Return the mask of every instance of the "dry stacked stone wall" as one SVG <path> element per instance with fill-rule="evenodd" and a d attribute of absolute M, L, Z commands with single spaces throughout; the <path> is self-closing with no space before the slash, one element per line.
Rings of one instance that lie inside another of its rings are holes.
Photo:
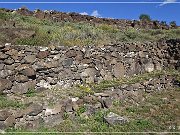
<path fill-rule="evenodd" d="M 101 109 L 107 110 L 113 106 L 114 101 L 126 101 L 131 103 L 142 102 L 144 99 L 142 91 L 149 92 L 156 91 L 160 91 L 165 89 L 169 90 L 174 85 L 173 76 L 167 74 L 148 79 L 141 82 L 137 82 L 130 84 L 125 84 L 109 87 L 101 92 L 98 92 L 81 96 L 69 95 L 62 99 L 62 94 L 57 93 L 63 91 L 65 95 L 67 91 L 63 88 L 68 88 L 77 84 L 94 83 L 98 83 L 104 80 L 111 80 L 114 78 L 129 77 L 133 75 L 147 72 L 151 72 L 155 70 L 161 70 L 167 68 L 179 69 L 180 45 L 179 47 L 180 40 L 176 39 L 169 40 L 158 42 L 136 43 L 122 43 L 114 45 L 108 45 L 101 47 L 90 46 L 82 47 L 53 46 L 45 47 L 21 46 L 15 46 L 10 44 L 0 45 L 0 94 L 6 93 L 6 98 L 14 101 L 18 101 L 24 105 L 24 108 L 0 108 L 0 132 L 8 128 L 32 130 L 37 131 L 37 129 L 44 127 L 50 128 L 60 124 L 66 119 L 65 115 L 72 120 L 76 120 L 78 108 L 84 107 L 85 111 L 79 116 L 88 118 L 87 117 L 91 116 Z M 125 116 L 120 116 L 111 112 L 107 116 L 103 117 L 106 122 L 111 125 L 118 124 L 123 124 L 132 120 Z M 45 96 L 26 97 L 29 89 L 34 89 L 36 93 L 42 94 L 42 92 Z M 71 91 L 75 90 L 73 87 Z M 180 86 L 177 82 L 176 85 Z"/>
<path fill-rule="evenodd" d="M 93 83 L 98 83 L 104 80 L 111 80 L 114 78 L 120 78 L 137 74 L 141 74 L 147 72 L 151 72 L 155 70 L 161 70 L 167 68 L 179 69 L 180 45 L 179 47 L 180 40 L 174 39 L 170 40 L 158 42 L 136 43 L 121 43 L 113 45 L 106 45 L 102 47 L 90 46 L 81 47 L 75 46 L 74 47 L 60 46 L 39 47 L 33 46 L 15 46 L 10 44 L 0 45 L 0 93 L 15 93 L 22 94 L 26 93 L 29 89 L 33 89 L 38 90 L 55 88 L 59 89 L 72 87 L 78 84 Z"/>

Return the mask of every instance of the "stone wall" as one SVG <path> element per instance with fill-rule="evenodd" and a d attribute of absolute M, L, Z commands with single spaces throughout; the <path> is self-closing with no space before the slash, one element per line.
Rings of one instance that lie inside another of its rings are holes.
<path fill-rule="evenodd" d="M 47 10 L 43 11 L 39 10 L 31 11 L 25 8 L 19 8 L 18 10 L 14 10 L 4 9 L 4 11 L 14 13 L 16 13 L 27 16 L 33 16 L 40 19 L 48 19 L 57 22 L 63 21 L 68 22 L 84 22 L 94 24 L 98 23 L 103 24 L 116 25 L 121 28 L 127 28 L 131 27 L 135 28 L 152 29 L 167 29 L 174 28 L 176 27 L 172 27 L 166 24 L 164 24 L 158 21 L 140 21 L 134 20 L 118 19 L 102 18 L 98 18 L 93 16 L 83 15 L 76 13 L 67 13 L 55 11 L 53 10 L 49 11 Z"/>
<path fill-rule="evenodd" d="M 127 76 L 131 76 L 135 74 L 140 74 L 146 72 L 151 72 L 155 70 L 160 70 L 166 68 L 172 68 L 179 69 L 180 45 L 179 47 L 180 40 L 176 39 L 171 40 L 157 42 L 137 43 L 122 43 L 114 45 L 106 45 L 101 47 L 91 46 L 81 47 L 73 46 L 75 47 L 59 46 L 40 47 L 28 46 L 15 46 L 10 44 L 0 45 L 0 93 L 16 93 L 21 94 L 25 93 L 30 89 L 34 89 L 38 90 L 55 88 L 60 89 L 64 88 L 68 88 L 78 84 L 93 83 L 98 83 L 104 80 L 111 80 L 114 78 L 121 78 Z"/>
<path fill-rule="evenodd" d="M 75 93 L 77 92 L 75 87 L 69 88 L 77 84 L 94 83 L 98 83 L 104 80 L 111 80 L 114 78 L 129 77 L 133 75 L 147 72 L 151 72 L 155 70 L 160 70 L 166 68 L 174 68 L 179 71 L 180 49 L 180 40 L 176 39 L 158 42 L 136 43 L 122 43 L 114 45 L 108 45 L 100 47 L 91 46 L 81 47 L 54 46 L 44 47 L 22 46 L 15 46 L 7 43 L 4 45 L 0 45 L 0 94 L 6 93 L 6 98 L 15 101 L 20 101 L 24 106 L 24 108 L 0 108 L 0 132 L 8 128 L 12 127 L 17 129 L 21 128 L 29 131 L 33 130 L 35 131 L 43 126 L 49 128 L 56 126 L 63 122 L 66 118 L 66 116 L 74 121 L 77 116 L 77 112 L 80 107 L 84 106 L 87 109 L 79 116 L 88 118 L 101 109 L 105 110 L 113 107 L 114 101 L 126 101 L 130 103 L 143 102 L 144 99 L 143 92 L 161 91 L 165 89 L 170 90 L 174 86 L 179 87 L 179 81 L 178 83 L 174 81 L 174 77 L 167 74 L 169 73 L 159 75 L 137 82 L 118 85 L 114 85 L 103 90 L 82 96 L 70 95 L 67 88 L 71 91 Z M 126 117 L 121 117 L 111 112 L 109 113 L 114 115 L 118 118 L 114 121 L 108 115 L 102 118 L 110 125 L 115 123 L 122 124 L 130 120 Z M 35 89 L 36 94 L 41 94 L 33 97 L 26 97 L 29 89 Z"/>

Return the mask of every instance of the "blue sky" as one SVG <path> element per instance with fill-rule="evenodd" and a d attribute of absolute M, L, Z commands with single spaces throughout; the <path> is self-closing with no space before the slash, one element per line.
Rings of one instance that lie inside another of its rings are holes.
<path fill-rule="evenodd" d="M 170 3 L 168 4 L 164 3 L 164 5 L 156 3 L 152 4 L 101 4 L 52 4 L 26 4 L 20 3 L 16 4 L 12 3 L 0 3 L 0 8 L 5 8 L 16 9 L 22 6 L 26 6 L 28 9 L 33 10 L 39 8 L 37 9 L 48 10 L 56 10 L 64 12 L 75 12 L 92 15 L 103 17 L 117 18 L 122 19 L 138 19 L 139 15 L 143 13 L 144 14 L 149 14 L 153 20 L 157 20 L 169 22 L 172 21 L 176 21 L 177 24 L 180 25 L 180 3 Z M 115 2 L 136 2 L 134 1 L 143 2 L 162 2 L 166 1 L 171 2 L 180 2 L 180 0 L 143 0 L 113 0 Z M 55 2 L 78 2 L 103 2 L 101 1 L 108 2 L 113 2 L 109 0 L 57 0 L 53 0 Z M 45 2 L 52 2 L 52 0 L 16 0 L 17 1 L 11 0 L 0 0 L 0 2 L 10 2 L 8 1 L 19 2 L 25 1 L 28 2 L 38 2 L 36 1 Z"/>

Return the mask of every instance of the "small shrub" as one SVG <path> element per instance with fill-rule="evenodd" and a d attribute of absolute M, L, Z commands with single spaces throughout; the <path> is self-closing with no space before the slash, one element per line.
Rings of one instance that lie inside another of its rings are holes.
<path fill-rule="evenodd" d="M 36 96 L 36 92 L 35 89 L 29 89 L 25 95 L 28 97 L 32 97 Z"/>
<path fill-rule="evenodd" d="M 176 22 L 175 21 L 171 21 L 170 24 L 171 27 L 176 28 L 177 26 Z"/>
<path fill-rule="evenodd" d="M 151 19 L 149 15 L 145 14 L 141 14 L 139 17 L 140 20 L 145 21 L 143 20 L 150 21 L 151 21 Z"/>
<path fill-rule="evenodd" d="M 7 98 L 2 95 L 0 95 L 0 108 L 10 108 L 8 107 L 12 108 L 10 107 L 15 108 L 19 108 L 24 107 L 24 105 L 17 101 L 7 99 Z"/>
<path fill-rule="evenodd" d="M 83 106 L 79 107 L 79 108 L 76 112 L 78 116 L 79 116 L 86 111 L 86 107 L 84 106 Z"/>

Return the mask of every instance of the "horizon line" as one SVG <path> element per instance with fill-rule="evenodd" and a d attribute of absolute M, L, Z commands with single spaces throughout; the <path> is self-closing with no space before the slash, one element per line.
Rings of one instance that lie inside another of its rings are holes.
<path fill-rule="evenodd" d="M 25 1 L 27 2 L 0 2 L 1 5 L 1 3 L 4 4 L 2 3 L 7 4 L 162 4 L 165 2 L 39 2 L 41 1 L 37 2 L 39 1 L 35 2 L 29 2 Z M 180 2 L 176 1 L 178 2 L 166 2 L 166 4 L 180 4 Z"/>

